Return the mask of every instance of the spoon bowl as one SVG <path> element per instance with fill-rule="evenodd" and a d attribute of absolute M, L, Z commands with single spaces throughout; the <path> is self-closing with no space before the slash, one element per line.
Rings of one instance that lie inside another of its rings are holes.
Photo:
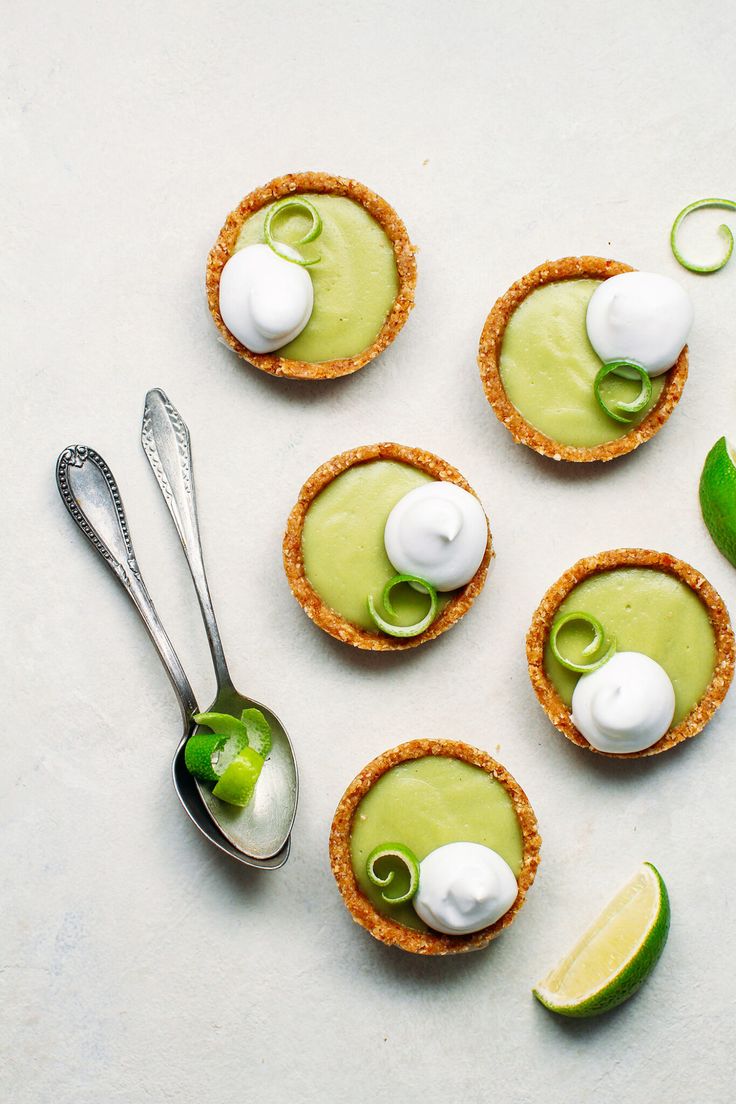
<path fill-rule="evenodd" d="M 228 714 L 239 717 L 243 709 L 256 708 L 263 713 L 271 729 L 272 749 L 259 777 L 252 797 L 247 806 L 243 808 L 227 804 L 214 797 L 210 788 L 201 783 L 197 783 L 200 795 L 207 811 L 225 837 L 239 849 L 247 848 L 249 854 L 259 859 L 268 859 L 279 853 L 284 844 L 284 832 L 288 841 L 296 808 L 297 779 L 296 764 L 288 737 L 278 717 L 263 704 L 241 695 L 232 687 L 223 687 L 207 711 Z M 175 780 L 183 773 L 190 775 L 184 763 L 185 738 L 177 749 L 172 769 Z M 193 730 L 209 732 L 205 726 Z"/>

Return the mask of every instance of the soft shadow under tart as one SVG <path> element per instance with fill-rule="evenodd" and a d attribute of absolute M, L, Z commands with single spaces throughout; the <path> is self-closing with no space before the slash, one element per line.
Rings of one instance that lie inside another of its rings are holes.
<path fill-rule="evenodd" d="M 206 272 L 206 290 L 209 309 L 223 341 L 242 358 L 263 371 L 276 376 L 313 380 L 335 378 L 355 372 L 377 356 L 392 342 L 405 323 L 413 306 L 416 281 L 415 248 L 410 241 L 405 225 L 394 209 L 382 198 L 357 181 L 320 172 L 303 172 L 278 177 L 247 195 L 228 216 L 208 257 Z M 399 283 L 396 299 L 380 331 L 372 344 L 360 353 L 349 358 L 313 363 L 280 357 L 277 352 L 262 354 L 251 352 L 233 336 L 223 322 L 219 308 L 219 288 L 221 272 L 232 254 L 243 224 L 252 215 L 265 206 L 289 194 L 319 193 L 345 197 L 363 206 L 382 228 L 393 245 Z"/>
<path fill-rule="evenodd" d="M 509 400 L 503 385 L 500 372 L 501 350 L 506 327 L 512 315 L 528 295 L 544 285 L 563 280 L 594 279 L 602 280 L 634 269 L 627 264 L 593 256 L 580 256 L 545 262 L 517 281 L 495 304 L 487 318 L 482 331 L 477 360 L 486 396 L 497 417 L 516 441 L 551 459 L 575 462 L 608 461 L 632 451 L 655 435 L 664 425 L 680 399 L 688 375 L 688 347 L 684 347 L 675 365 L 667 372 L 663 388 L 657 402 L 642 421 L 622 437 L 596 446 L 578 447 L 557 442 L 532 426 Z"/>
<path fill-rule="evenodd" d="M 293 594 L 304 610 L 314 623 L 336 639 L 364 650 L 381 651 L 404 650 L 415 647 L 439 636 L 463 617 L 482 590 L 493 553 L 490 529 L 483 559 L 473 578 L 453 596 L 429 627 L 422 634 L 406 639 L 387 636 L 378 630 L 372 632 L 351 623 L 325 603 L 306 577 L 302 549 L 302 538 L 305 519 L 312 502 L 335 478 L 352 466 L 377 460 L 400 461 L 428 473 L 436 480 L 452 482 L 474 495 L 474 491 L 457 469 L 433 454 L 422 450 L 389 442 L 351 449 L 336 456 L 319 467 L 301 488 L 298 499 L 289 516 L 283 543 L 283 558 L 286 575 Z"/>
<path fill-rule="evenodd" d="M 420 739 L 405 743 L 383 753 L 369 763 L 349 785 L 336 810 L 331 827 L 329 846 L 331 867 L 342 897 L 354 920 L 381 942 L 416 954 L 429 955 L 447 955 L 483 948 L 513 922 L 524 903 L 525 897 L 534 880 L 540 859 L 541 840 L 535 815 L 525 793 L 505 768 L 486 753 L 465 743 L 449 740 Z M 431 931 L 424 932 L 409 928 L 381 914 L 359 888 L 352 867 L 350 844 L 353 818 L 362 799 L 383 774 L 400 763 L 427 756 L 441 756 L 462 760 L 485 771 L 503 785 L 511 800 L 522 832 L 523 846 L 522 866 L 518 876 L 518 895 L 510 910 L 489 927 L 467 935 L 450 936 Z"/>
<path fill-rule="evenodd" d="M 631 759 L 659 754 L 696 735 L 705 727 L 723 701 L 731 683 L 734 671 L 734 636 L 725 604 L 711 584 L 693 567 L 669 554 L 643 549 L 618 549 L 583 558 L 567 571 L 546 593 L 534 614 L 526 640 L 529 675 L 536 696 L 553 725 L 574 744 L 602 756 L 620 759 Z M 593 747 L 572 722 L 571 713 L 544 669 L 545 647 L 559 607 L 572 590 L 586 578 L 609 570 L 627 567 L 649 567 L 668 573 L 692 588 L 707 609 L 714 635 L 716 652 L 713 674 L 703 697 L 685 718 L 652 746 L 643 750 L 624 754 L 603 752 Z"/>

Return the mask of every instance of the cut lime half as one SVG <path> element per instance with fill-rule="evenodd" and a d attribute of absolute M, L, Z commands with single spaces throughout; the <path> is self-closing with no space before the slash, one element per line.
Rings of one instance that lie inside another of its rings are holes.
<path fill-rule="evenodd" d="M 702 515 L 709 532 L 716 546 L 731 563 L 736 567 L 736 458 L 734 447 L 724 436 L 719 439 L 707 455 L 701 476 L 699 490 Z"/>
<path fill-rule="evenodd" d="M 646 861 L 623 888 L 619 891 L 572 949 L 533 990 L 534 996 L 551 1011 L 570 1017 L 589 1017 L 608 1011 L 630 997 L 649 976 L 664 948 L 670 924 L 670 904 L 665 884 L 654 866 Z"/>

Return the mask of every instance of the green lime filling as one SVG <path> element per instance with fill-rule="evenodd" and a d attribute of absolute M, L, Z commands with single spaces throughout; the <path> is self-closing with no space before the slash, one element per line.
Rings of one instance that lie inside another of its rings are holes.
<path fill-rule="evenodd" d="M 400 764 L 388 771 L 372 787 L 357 807 L 351 831 L 351 862 L 359 887 L 379 912 L 413 929 L 427 930 L 409 902 L 392 905 L 385 900 L 382 887 L 371 882 L 367 870 L 367 862 L 373 851 L 388 841 L 399 841 L 420 861 L 439 846 L 454 842 L 473 842 L 485 845 L 499 853 L 518 877 L 523 857 L 522 831 L 509 794 L 502 785 L 481 769 L 461 760 L 438 756 L 429 756 Z M 391 896 L 399 897 L 409 891 L 409 872 L 404 864 L 398 863 L 392 869 Z"/>
<path fill-rule="evenodd" d="M 302 548 L 306 576 L 314 589 L 331 609 L 356 626 L 375 631 L 376 625 L 369 611 L 367 597 L 372 594 L 375 608 L 381 617 L 395 625 L 410 626 L 420 623 L 427 613 L 428 597 L 404 583 L 397 585 L 390 594 L 393 612 L 384 609 L 382 597 L 386 583 L 397 574 L 384 551 L 384 531 L 389 514 L 398 501 L 410 491 L 433 480 L 430 475 L 402 462 L 379 460 L 353 466 L 334 479 L 315 499 L 308 510 L 303 527 Z M 451 595 L 438 595 L 438 611 L 445 607 Z"/>
<path fill-rule="evenodd" d="M 585 323 L 588 303 L 600 280 L 558 280 L 531 293 L 512 314 L 505 331 L 500 355 L 500 375 L 508 398 L 528 423 L 556 442 L 575 447 L 592 447 L 616 440 L 638 425 L 659 398 L 667 374 L 652 379 L 651 397 L 644 409 L 628 421 L 619 423 L 607 415 L 597 400 L 594 385 L 602 364 L 589 342 Z M 634 402 L 641 391 L 641 380 L 631 380 L 609 375 L 604 384 L 607 405 L 616 411 L 617 404 Z"/>
<path fill-rule="evenodd" d="M 307 193 L 306 197 L 322 218 L 322 229 L 317 239 L 297 246 L 300 253 L 308 262 L 318 257 L 320 262 L 309 266 L 314 292 L 314 307 L 309 321 L 301 333 L 278 351 L 280 356 L 309 363 L 317 363 L 356 356 L 372 345 L 381 329 L 398 294 L 399 282 L 393 245 L 379 224 L 362 205 L 345 197 Z M 276 236 L 280 242 L 295 246 L 310 231 L 310 218 L 298 209 L 289 209 L 278 215 Z M 248 217 L 241 229 L 235 250 L 264 241 L 264 224 L 270 205 Z"/>
<path fill-rule="evenodd" d="M 716 647 L 714 633 L 706 607 L 688 585 L 666 573 L 653 568 L 623 568 L 607 571 L 584 580 L 570 594 L 560 606 L 558 616 L 582 610 L 598 619 L 608 635 L 615 638 L 618 651 L 637 651 L 648 655 L 663 667 L 673 683 L 675 694 L 674 726 L 684 719 L 701 699 L 711 680 L 715 664 Z M 573 691 L 579 676 L 563 667 L 553 655 L 548 643 L 545 653 L 545 670 L 567 706 L 571 705 Z M 590 628 L 583 623 L 569 622 L 560 634 L 565 656 L 576 660 L 590 642 Z"/>

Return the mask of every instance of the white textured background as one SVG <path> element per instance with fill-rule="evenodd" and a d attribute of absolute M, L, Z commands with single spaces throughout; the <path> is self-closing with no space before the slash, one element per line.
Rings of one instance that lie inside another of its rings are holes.
<path fill-rule="evenodd" d="M 2 328 L 7 539 L 2 552 L 6 612 L 1 834 L 1 1097 L 16 1104 L 133 1104 L 170 1101 L 402 1102 L 726 1102 L 732 1064 L 734 925 L 734 696 L 701 738 L 650 763 L 604 763 L 570 745 L 548 725 L 528 685 L 522 639 L 543 590 L 579 556 L 628 543 L 668 550 L 697 565 L 733 605 L 736 575 L 711 544 L 700 518 L 695 487 L 705 453 L 719 434 L 733 428 L 736 262 L 710 279 L 683 273 L 669 254 L 668 227 L 682 205 L 703 195 L 734 195 L 733 19 L 725 2 L 526 3 L 180 2 L 3 4 L 2 30 L 10 58 L 2 78 L 3 147 Z M 235 682 L 283 716 L 299 753 L 302 789 L 291 860 L 281 872 L 258 876 L 217 855 L 188 823 L 171 789 L 168 767 L 180 724 L 169 686 L 131 605 L 64 512 L 53 482 L 54 459 L 64 445 L 85 441 L 104 454 L 120 482 L 143 574 L 204 704 L 214 689 L 196 604 L 175 533 L 138 442 L 144 392 L 154 384 L 165 387 L 191 427 L 207 562 Z M 416 960 L 377 944 L 351 922 L 332 883 L 326 848 L 330 817 L 345 786 L 368 758 L 404 738 L 451 735 L 494 751 L 528 791 L 544 834 L 541 871 L 518 922 L 489 950 L 456 960 Z M 515 446 L 487 407 L 474 362 L 480 326 L 497 295 L 540 260 L 584 251 L 679 277 L 696 301 L 689 385 L 667 429 L 637 453 L 600 469 L 555 465 Z M 203 297 L 203 262 L 226 214 L 248 190 L 282 172 L 309 168 L 356 176 L 394 203 L 420 249 L 417 309 L 392 349 L 356 376 L 323 385 L 274 380 L 241 363 L 216 340 Z M 314 628 L 291 598 L 281 568 L 279 541 L 301 481 L 330 454 L 382 438 L 430 448 L 459 467 L 483 497 L 498 553 L 485 591 L 466 621 L 436 643 L 397 658 L 352 653 Z M 672 892 L 673 926 L 664 958 L 646 988 L 626 1007 L 593 1023 L 561 1023 L 532 1000 L 530 987 L 643 857 L 658 864 Z M 690 238 L 707 255 L 717 217 L 701 216 Z"/>

